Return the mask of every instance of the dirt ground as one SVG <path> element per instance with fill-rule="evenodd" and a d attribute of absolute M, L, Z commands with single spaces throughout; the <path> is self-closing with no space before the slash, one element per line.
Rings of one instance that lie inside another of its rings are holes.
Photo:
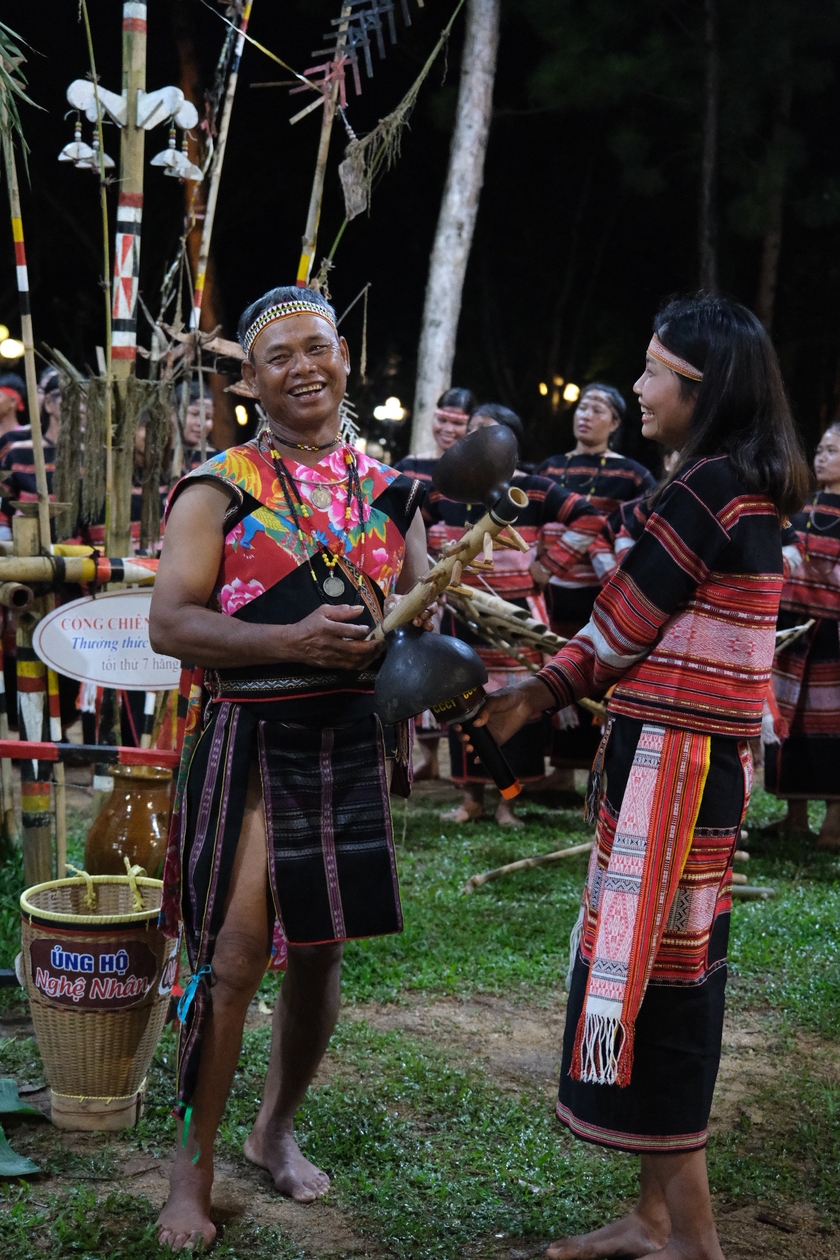
<path fill-rule="evenodd" d="M 544 1005 L 516 1003 L 488 996 L 462 1001 L 450 997 L 411 1005 L 363 1005 L 346 1008 L 343 1017 L 365 1021 L 378 1030 L 399 1029 L 419 1038 L 429 1037 L 453 1061 L 480 1060 L 499 1086 L 514 1092 L 524 1087 L 543 1091 L 547 1108 L 553 1106 L 564 1017 L 564 998 L 560 992 Z M 312 1258 L 359 1255 L 374 1258 L 388 1254 L 361 1236 L 346 1213 L 332 1202 L 303 1207 L 276 1195 L 267 1174 L 243 1161 L 218 1165 L 213 1215 L 218 1224 L 239 1217 L 279 1227 Z M 752 1101 L 768 1080 L 786 1068 L 785 1057 L 795 1052 L 798 1071 L 807 1070 L 811 1062 L 824 1073 L 830 1061 L 840 1066 L 839 1048 L 805 1037 L 783 1053 L 776 1041 L 770 1016 L 728 1017 L 720 1073 L 711 1120 L 712 1131 L 729 1128 L 743 1111 L 757 1127 L 766 1119 Z M 715 1205 L 722 1245 L 729 1260 L 775 1257 L 785 1260 L 840 1260 L 840 1232 L 826 1232 L 809 1204 L 779 1207 L 772 1203 L 735 1207 L 719 1199 Z M 114 1190 L 145 1195 L 154 1205 L 162 1205 L 166 1194 L 167 1162 L 136 1154 L 122 1164 L 118 1180 L 96 1182 L 98 1195 Z M 522 1260 L 540 1254 L 546 1243 L 508 1237 L 487 1240 L 464 1255 Z M 78 1155 L 93 1154 L 99 1145 L 98 1135 L 65 1134 L 62 1141 Z M 269 1010 L 254 1003 L 247 1022 L 251 1029 L 270 1022 Z M 338 1064 L 328 1053 L 316 1084 L 330 1078 Z M 47 1090 L 31 1096 L 27 1100 L 48 1108 Z M 64 1179 L 52 1176 L 47 1184 L 51 1193 L 61 1188 Z M 16 1029 L 4 1028 L 5 1035 L 27 1035 L 23 1022 Z"/>

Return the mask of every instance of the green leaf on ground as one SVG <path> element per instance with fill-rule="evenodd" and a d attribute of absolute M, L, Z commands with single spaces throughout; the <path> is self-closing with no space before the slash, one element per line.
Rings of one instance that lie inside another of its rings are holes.
<path fill-rule="evenodd" d="M 19 1156 L 10 1146 L 1 1127 L 0 1129 L 0 1177 L 19 1177 L 39 1173 L 40 1169 L 34 1162 L 25 1157 Z"/>

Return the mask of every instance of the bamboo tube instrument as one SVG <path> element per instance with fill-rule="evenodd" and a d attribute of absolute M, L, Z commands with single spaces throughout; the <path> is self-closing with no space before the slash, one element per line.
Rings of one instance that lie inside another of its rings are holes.
<path fill-rule="evenodd" d="M 67 582 L 126 583 L 153 583 L 158 562 L 155 558 L 115 558 L 84 556 L 34 555 L 30 556 L 0 556 L 0 583 L 5 584 L 46 584 L 54 586 Z"/>
<path fill-rule="evenodd" d="M 469 503 L 484 503 L 488 510 L 464 535 L 460 541 L 419 581 L 370 637 L 384 638 L 389 651 L 376 679 L 375 704 L 382 721 L 391 725 L 430 708 L 441 723 L 458 723 L 469 734 L 473 747 L 505 798 L 517 796 L 522 789 L 486 727 L 472 728 L 471 721 L 483 704 L 488 671 L 475 651 L 463 641 L 446 636 L 427 634 L 411 623 L 449 586 L 458 584 L 464 567 L 485 550 L 486 540 L 491 540 L 515 521 L 528 500 L 522 491 L 509 483 L 516 466 L 517 444 L 512 432 L 500 425 L 481 429 L 458 442 L 439 460 L 432 478 L 437 489 L 451 499 Z"/>

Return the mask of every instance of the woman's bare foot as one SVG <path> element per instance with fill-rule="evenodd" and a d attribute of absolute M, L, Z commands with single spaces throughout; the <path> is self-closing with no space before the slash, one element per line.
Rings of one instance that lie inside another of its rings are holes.
<path fill-rule="evenodd" d="M 270 1132 L 268 1128 L 258 1130 L 256 1124 L 244 1143 L 244 1155 L 252 1162 L 270 1172 L 278 1191 L 300 1203 L 311 1203 L 321 1198 L 329 1191 L 330 1177 L 303 1156 L 291 1131 L 280 1131 Z"/>
<path fill-rule="evenodd" d="M 629 1215 L 600 1229 L 587 1234 L 569 1237 L 552 1244 L 545 1253 L 547 1260 L 599 1260 L 603 1257 L 632 1257 L 639 1258 L 654 1254 L 665 1256 L 661 1249 L 668 1242 L 670 1223 L 666 1217 L 660 1217 L 654 1222 L 634 1212 Z"/>
<path fill-rule="evenodd" d="M 826 813 L 817 841 L 817 848 L 835 850 L 840 849 L 840 801 L 827 801 L 826 806 Z"/>
<path fill-rule="evenodd" d="M 209 1217 L 213 1175 L 212 1168 L 201 1168 L 188 1162 L 179 1152 L 170 1172 L 170 1188 L 168 1198 L 157 1221 L 159 1244 L 173 1251 L 194 1250 L 199 1247 L 210 1247 L 216 1239 L 216 1229 Z"/>
<path fill-rule="evenodd" d="M 520 829 L 525 826 L 524 821 L 517 816 L 508 801 L 502 800 L 498 805 L 495 816 L 497 823 L 502 826 Z"/>
<path fill-rule="evenodd" d="M 786 836 L 797 834 L 806 834 L 810 832 L 808 813 L 808 799 L 796 799 L 788 801 L 788 806 L 785 818 L 769 826 L 764 830 Z"/>
<path fill-rule="evenodd" d="M 413 777 L 414 781 L 435 780 L 440 778 L 437 742 L 433 744 L 426 744 L 418 739 L 416 748 L 420 755 L 413 761 Z"/>
<path fill-rule="evenodd" d="M 475 821 L 483 817 L 484 813 L 483 804 L 478 802 L 471 801 L 467 802 L 463 802 L 457 809 L 441 813 L 440 818 L 442 822 L 464 823 Z"/>

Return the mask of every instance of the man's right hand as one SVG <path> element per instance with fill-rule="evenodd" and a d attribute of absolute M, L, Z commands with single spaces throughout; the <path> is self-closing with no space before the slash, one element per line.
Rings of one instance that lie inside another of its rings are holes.
<path fill-rule="evenodd" d="M 283 641 L 277 659 L 290 660 L 321 667 L 360 670 L 384 650 L 383 642 L 375 640 L 367 641 L 368 627 L 351 623 L 363 612 L 362 606 L 342 605 L 324 605 L 316 609 L 300 622 L 283 627 Z"/>

